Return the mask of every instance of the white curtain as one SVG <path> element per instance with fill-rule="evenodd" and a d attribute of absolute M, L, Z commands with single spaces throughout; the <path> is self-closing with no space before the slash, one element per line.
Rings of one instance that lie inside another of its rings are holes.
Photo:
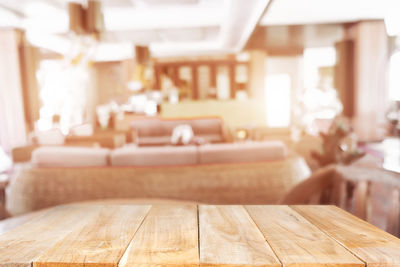
<path fill-rule="evenodd" d="M 0 145 L 6 152 L 10 152 L 13 147 L 24 145 L 26 142 L 26 133 L 22 92 L 18 50 L 18 33 L 13 30 L 1 30 L 0 33 Z"/>

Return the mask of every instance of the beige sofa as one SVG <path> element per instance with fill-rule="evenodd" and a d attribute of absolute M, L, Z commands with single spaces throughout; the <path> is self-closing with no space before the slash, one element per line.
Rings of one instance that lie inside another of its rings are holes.
<path fill-rule="evenodd" d="M 112 166 L 149 166 L 172 165 L 187 165 L 204 164 L 225 163 L 248 162 L 252 162 L 274 160 L 281 160 L 285 158 L 287 153 L 285 145 L 281 142 L 277 141 L 271 141 L 269 142 L 255 142 L 233 143 L 207 144 L 199 146 L 167 146 L 133 147 L 128 146 L 120 149 L 116 149 L 110 152 L 110 162 Z"/>
<path fill-rule="evenodd" d="M 293 186 L 307 178 L 311 174 L 303 158 L 296 156 L 290 156 L 283 160 L 235 164 L 227 163 L 185 166 L 107 167 L 48 168 L 38 167 L 25 167 L 20 169 L 17 174 L 11 181 L 7 193 L 6 208 L 13 215 L 20 214 L 65 203 L 88 200 L 118 198 L 162 198 L 194 201 L 217 204 L 274 204 L 286 194 Z"/>
<path fill-rule="evenodd" d="M 132 129 L 136 131 L 137 137 L 136 143 L 140 146 L 148 146 L 167 145 L 171 143 L 171 136 L 174 128 L 180 125 L 186 124 L 191 126 L 195 137 L 203 139 L 205 142 L 214 143 L 227 142 L 228 137 L 224 128 L 223 119 L 216 117 L 195 118 L 189 119 L 162 119 L 157 117 L 152 119 L 147 118 L 145 119 L 134 120 L 131 125 Z"/>
<path fill-rule="evenodd" d="M 286 155 L 286 147 L 280 142 L 253 142 L 251 143 L 225 144 L 182 147 L 129 147 L 114 150 L 89 148 L 55 148 L 39 148 L 33 152 L 32 164 L 21 166 L 11 181 L 7 193 L 7 210 L 14 215 L 71 202 L 100 199 L 121 198 L 162 198 L 220 204 L 274 204 L 295 185 L 309 176 L 310 172 L 304 160 L 296 155 Z"/>

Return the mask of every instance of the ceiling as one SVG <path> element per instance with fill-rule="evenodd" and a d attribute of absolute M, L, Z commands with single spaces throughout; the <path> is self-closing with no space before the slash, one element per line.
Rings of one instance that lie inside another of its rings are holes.
<path fill-rule="evenodd" d="M 274 0 L 271 4 L 268 11 L 263 17 L 260 22 L 261 25 L 292 25 L 315 24 L 340 23 L 357 21 L 361 20 L 384 19 L 388 12 L 394 8 L 400 9 L 400 0 Z"/>
<path fill-rule="evenodd" d="M 132 56 L 134 44 L 149 45 L 154 56 L 178 56 L 223 53 L 234 53 L 240 51 L 245 45 L 255 27 L 259 23 L 264 26 L 330 23 L 340 23 L 368 19 L 383 19 L 389 10 L 396 6 L 400 8 L 400 0 L 220 0 L 101 0 L 106 31 L 102 37 L 102 41 L 98 46 L 97 60 L 117 59 Z M 70 48 L 70 44 L 72 37 L 68 32 L 68 17 L 67 10 L 68 0 L 0 0 L 0 27 L 5 26 L 19 27 L 26 30 L 28 40 L 37 45 L 61 53 L 67 53 Z M 74 0 L 74 2 L 86 2 L 83 0 Z"/>
<path fill-rule="evenodd" d="M 102 43 L 109 46 L 114 45 L 114 59 L 116 53 L 121 57 L 132 55 L 133 44 L 149 45 L 152 52 L 155 56 L 167 56 L 220 53 L 234 53 L 240 51 L 244 46 L 252 31 L 263 14 L 270 0 L 150 0 L 101 0 L 106 32 L 102 36 Z M 69 41 L 68 28 L 67 0 L 0 0 L 0 26 L 16 26 L 25 29 L 29 40 L 38 45 L 43 46 L 47 44 L 48 48 L 64 54 L 69 45 L 60 43 Z"/>

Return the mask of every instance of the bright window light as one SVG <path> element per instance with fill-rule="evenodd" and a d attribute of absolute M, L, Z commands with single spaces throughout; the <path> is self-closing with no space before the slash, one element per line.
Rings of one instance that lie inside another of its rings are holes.
<path fill-rule="evenodd" d="M 53 127 L 52 119 L 54 114 L 61 116 L 60 123 L 60 128 L 63 133 L 67 133 L 71 126 L 83 123 L 88 94 L 89 76 L 89 71 L 84 63 L 73 65 L 60 60 L 43 60 L 40 64 L 37 74 L 40 90 L 39 94 L 42 105 L 40 112 L 40 118 L 37 124 L 37 130 L 42 131 L 48 130 Z"/>
<path fill-rule="evenodd" d="M 398 14 L 399 14 L 400 10 L 400 2 L 396 0 L 391 0 L 390 3 L 390 8 L 388 8 L 385 18 L 385 22 L 387 33 L 390 36 L 395 36 L 400 34 L 400 18 Z"/>
<path fill-rule="evenodd" d="M 290 112 L 291 100 L 290 102 L 291 94 L 291 77 L 287 74 L 276 74 L 272 75 L 267 75 L 265 79 L 265 94 L 266 112 L 266 116 L 267 126 L 272 127 L 288 127 L 290 124 L 290 118 L 291 120 Z"/>

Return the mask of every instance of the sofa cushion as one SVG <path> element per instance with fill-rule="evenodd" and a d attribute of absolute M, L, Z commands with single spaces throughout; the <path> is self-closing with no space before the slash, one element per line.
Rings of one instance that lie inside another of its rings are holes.
<path fill-rule="evenodd" d="M 196 135 L 195 133 L 195 137 L 205 139 L 203 140 L 207 143 L 220 143 L 224 142 L 223 136 L 218 134 L 202 134 Z"/>
<path fill-rule="evenodd" d="M 132 128 L 136 130 L 139 137 L 150 137 L 167 136 L 171 137 L 174 128 L 180 125 L 187 124 L 191 126 L 193 130 L 195 136 L 221 136 L 217 139 L 213 138 L 212 141 L 217 140 L 218 142 L 223 141 L 222 130 L 222 120 L 219 118 L 206 118 L 184 119 L 163 119 L 154 118 L 156 119 L 151 119 L 135 120 L 132 124 Z"/>
<path fill-rule="evenodd" d="M 159 146 L 170 145 L 171 143 L 171 136 L 139 136 L 137 140 L 138 145 L 141 146 Z"/>
<path fill-rule="evenodd" d="M 221 135 L 222 137 L 222 120 L 219 118 L 197 118 L 199 119 L 194 119 L 187 122 L 187 123 L 191 125 L 194 133 L 196 136 L 199 135 Z"/>
<path fill-rule="evenodd" d="M 174 165 L 189 165 L 196 164 L 197 160 L 197 146 L 165 146 L 143 147 L 130 146 L 122 148 L 113 150 L 111 153 L 111 164 L 114 166 L 141 166 Z"/>
<path fill-rule="evenodd" d="M 33 151 L 32 156 L 32 163 L 40 167 L 79 167 L 100 166 L 104 166 L 108 165 L 108 159 L 110 151 L 108 149 L 100 148 L 74 147 L 54 146 L 43 146 L 45 147 L 40 147 Z"/>
<path fill-rule="evenodd" d="M 174 128 L 180 125 L 187 124 L 191 126 L 193 131 L 195 135 L 207 135 L 211 134 L 216 135 L 222 135 L 222 120 L 219 118 L 195 118 L 193 119 L 170 119 L 160 120 L 160 126 L 166 134 L 172 132 Z"/>
<path fill-rule="evenodd" d="M 161 120 L 157 118 L 150 118 L 152 119 L 148 119 L 134 120 L 132 123 L 132 129 L 136 130 L 139 137 L 144 136 L 161 136 L 166 135 L 170 136 L 172 132 L 172 128 L 169 132 L 168 129 L 164 129 L 164 127 Z"/>
<path fill-rule="evenodd" d="M 286 157 L 286 148 L 283 142 L 277 141 L 264 141 L 262 142 L 255 142 L 233 143 L 207 144 L 199 147 L 199 163 L 203 164 L 214 163 L 246 162 L 260 161 L 267 160 L 280 160 Z"/>
<path fill-rule="evenodd" d="M 139 146 L 157 146 L 170 145 L 171 143 L 171 136 L 143 136 L 137 138 L 137 142 Z M 224 140 L 221 135 L 215 134 L 212 134 L 208 135 L 195 135 L 195 138 L 202 138 L 207 143 L 217 143 L 224 142 Z"/>

